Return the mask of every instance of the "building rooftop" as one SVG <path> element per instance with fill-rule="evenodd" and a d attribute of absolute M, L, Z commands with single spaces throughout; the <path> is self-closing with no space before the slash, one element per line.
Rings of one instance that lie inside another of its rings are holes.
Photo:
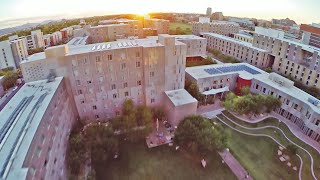
<path fill-rule="evenodd" d="M 206 22 L 193 22 L 191 23 L 205 24 L 210 24 L 225 25 L 227 24 L 239 26 L 239 24 L 234 22 L 226 21 L 220 21 L 214 20 L 216 21 Z"/>
<path fill-rule="evenodd" d="M 70 45 L 86 45 L 87 43 L 87 39 L 88 41 L 89 36 L 86 36 L 82 37 L 75 37 L 68 42 L 67 44 Z"/>
<path fill-rule="evenodd" d="M 244 34 L 238 33 L 234 35 L 240 36 L 246 38 L 253 39 L 253 36 L 249 34 Z"/>
<path fill-rule="evenodd" d="M 52 82 L 48 83 L 44 80 L 26 83 L 0 112 L 1 121 L 0 122 L 0 179 L 25 179 L 27 174 L 27 170 L 23 165 L 32 141 L 34 137 L 43 116 L 54 94 L 62 81 L 63 77 L 58 77 Z"/>
<path fill-rule="evenodd" d="M 236 39 L 222 35 L 214 33 L 202 33 L 203 35 L 207 35 L 217 38 L 225 40 L 231 42 L 238 44 L 240 44 L 249 48 L 251 48 L 258 51 L 263 52 L 267 52 L 269 51 L 253 46 L 251 43 L 247 42 L 246 42 Z"/>
<path fill-rule="evenodd" d="M 237 74 L 243 78 L 251 80 L 251 79 L 255 79 L 272 87 L 288 95 L 301 101 L 306 104 L 316 112 L 320 114 L 320 107 L 313 104 L 310 101 L 316 100 L 316 98 L 298 88 L 294 86 L 292 81 L 275 73 L 268 73 L 247 63 L 241 63 L 233 64 L 227 63 L 229 64 L 221 64 L 201 66 L 193 67 L 189 67 L 185 69 L 186 73 L 193 77 L 193 78 L 197 80 L 206 78 L 231 74 Z"/>
<path fill-rule="evenodd" d="M 108 24 L 106 25 L 101 25 L 95 26 L 91 26 L 90 29 L 95 29 L 104 28 L 111 27 L 120 26 L 118 27 L 123 26 L 127 26 L 127 24 Z"/>
<path fill-rule="evenodd" d="M 165 93 L 170 100 L 174 105 L 175 106 L 179 106 L 183 105 L 197 102 L 197 100 L 190 95 L 185 89 L 177 89 L 179 90 L 165 91 Z"/>
<path fill-rule="evenodd" d="M 85 45 L 70 46 L 70 44 L 51 47 L 45 50 L 49 50 L 52 48 L 67 47 L 66 54 L 66 56 L 71 55 L 80 54 L 99 51 L 103 51 L 117 49 L 123 48 L 142 47 L 152 47 L 165 46 L 158 42 L 158 38 L 156 37 L 151 38 L 139 39 L 130 40 L 130 39 L 118 41 L 109 42 L 105 43 L 100 43 Z M 46 58 L 45 52 L 40 52 L 42 53 L 37 53 L 30 56 L 25 60 L 20 63 L 23 63 L 33 61 L 42 60 Z M 184 43 L 178 41 L 174 41 L 176 45 L 184 45 Z"/>
<path fill-rule="evenodd" d="M 178 40 L 185 40 L 194 39 L 201 40 L 205 40 L 205 38 L 199 36 L 193 35 L 172 35 Z"/>

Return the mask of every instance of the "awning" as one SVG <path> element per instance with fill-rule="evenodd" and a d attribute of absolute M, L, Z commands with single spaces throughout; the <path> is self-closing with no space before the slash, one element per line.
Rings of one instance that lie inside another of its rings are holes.
<path fill-rule="evenodd" d="M 229 87 L 228 86 L 221 88 L 217 89 L 213 89 L 208 91 L 203 92 L 202 94 L 205 95 L 214 95 L 218 93 L 225 92 L 229 91 Z"/>

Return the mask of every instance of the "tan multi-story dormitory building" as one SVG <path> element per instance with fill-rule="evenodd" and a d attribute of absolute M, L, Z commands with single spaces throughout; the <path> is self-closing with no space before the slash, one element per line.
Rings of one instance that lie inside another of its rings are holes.
<path fill-rule="evenodd" d="M 211 33 L 204 33 L 204 36 L 207 40 L 207 49 L 218 49 L 224 54 L 231 56 L 242 62 L 246 62 L 261 68 L 271 67 L 275 72 L 291 77 L 295 80 L 300 82 L 308 86 L 312 86 L 320 88 L 319 77 L 320 73 L 320 69 L 319 65 L 320 61 L 320 49 L 312 46 L 293 41 L 288 40 L 284 38 L 283 33 L 273 32 L 276 30 L 271 30 L 265 31 L 257 30 L 253 37 L 253 44 L 247 42 L 217 34 Z"/>
<path fill-rule="evenodd" d="M 146 105 L 150 107 L 162 106 L 166 108 L 169 122 L 176 126 L 183 117 L 196 113 L 198 103 L 184 88 L 187 45 L 177 40 L 175 36 L 165 35 L 159 35 L 159 38 L 136 39 L 86 45 L 77 44 L 71 45 L 62 45 L 48 48 L 42 53 L 34 54 L 20 64 L 26 83 L 0 113 L 1 120 L 0 125 L 0 179 L 67 179 L 65 159 L 66 145 L 72 124 L 78 119 L 84 120 L 89 122 L 111 118 L 120 113 L 122 104 L 125 99 L 131 99 L 138 105 Z"/>
<path fill-rule="evenodd" d="M 294 86 L 294 82 L 275 73 L 267 73 L 258 68 L 246 63 L 240 63 L 236 64 L 223 64 L 203 66 L 193 67 L 186 68 L 186 78 L 198 84 L 200 93 L 215 95 L 218 96 L 223 93 L 225 94 L 230 90 L 238 92 L 241 92 L 241 88 L 245 86 L 249 86 L 251 92 L 258 94 L 271 95 L 280 99 L 282 103 L 281 107 L 274 110 L 275 113 L 277 113 L 300 128 L 303 133 L 308 136 L 316 142 L 320 144 L 320 101 L 305 92 Z"/>
<path fill-rule="evenodd" d="M 239 32 L 240 27 L 237 23 L 225 21 L 213 21 L 211 22 L 207 20 L 204 19 L 206 18 L 199 18 L 199 22 L 192 22 L 192 32 L 193 34 L 198 36 L 203 34 L 204 33 L 215 33 L 227 36 L 229 36 L 232 34 L 240 33 Z"/>
<path fill-rule="evenodd" d="M 133 38 L 144 38 L 148 35 L 169 34 L 169 21 L 167 20 L 147 18 L 143 20 L 134 20 L 126 19 L 108 20 L 100 21 L 98 26 L 94 26 L 86 25 L 82 28 L 76 29 L 74 31 L 74 37 L 80 37 L 89 36 L 89 43 L 99 43 L 111 41 L 114 41 L 118 39 L 123 39 L 132 37 Z"/>

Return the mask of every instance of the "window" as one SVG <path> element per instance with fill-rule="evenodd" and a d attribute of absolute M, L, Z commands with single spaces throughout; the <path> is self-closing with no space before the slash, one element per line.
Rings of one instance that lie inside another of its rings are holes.
<path fill-rule="evenodd" d="M 294 107 L 294 109 L 297 109 L 298 108 L 298 104 L 295 104 Z"/>
<path fill-rule="evenodd" d="M 117 98 L 117 94 L 113 94 L 113 98 L 116 99 Z"/>
<path fill-rule="evenodd" d="M 82 99 L 80 100 L 81 104 L 84 104 L 85 100 L 84 102 L 84 99 Z"/>
<path fill-rule="evenodd" d="M 266 88 L 263 88 L 263 93 L 267 92 L 266 91 Z"/>
<path fill-rule="evenodd" d="M 107 58 L 108 60 L 112 60 L 112 55 L 111 54 L 107 56 Z"/>
<path fill-rule="evenodd" d="M 99 115 L 95 115 L 95 118 L 98 119 L 99 119 Z"/>
<path fill-rule="evenodd" d="M 96 110 L 97 109 L 96 105 L 94 105 L 92 106 L 93 110 Z"/>
<path fill-rule="evenodd" d="M 155 103 L 155 99 L 153 98 L 151 98 L 151 103 Z"/>
<path fill-rule="evenodd" d="M 79 95 L 82 94 L 82 90 L 78 90 L 78 93 Z"/>
<path fill-rule="evenodd" d="M 140 86 L 142 84 L 140 79 L 138 82 L 137 80 L 137 85 Z"/>
<path fill-rule="evenodd" d="M 256 86 L 256 89 L 260 88 L 259 87 L 258 83 Z"/>
<path fill-rule="evenodd" d="M 96 56 L 96 62 L 101 62 L 100 56 Z"/>
<path fill-rule="evenodd" d="M 136 67 L 140 67 L 140 61 L 139 61 L 137 62 L 136 63 Z"/>
<path fill-rule="evenodd" d="M 76 85 L 79 86 L 80 86 L 81 82 L 80 84 L 80 80 L 76 80 Z"/>
<path fill-rule="evenodd" d="M 150 77 L 154 77 L 155 73 L 154 75 L 154 72 L 150 72 Z"/>
<path fill-rule="evenodd" d="M 315 124 L 317 127 L 320 123 L 320 120 L 317 120 Z"/>
<path fill-rule="evenodd" d="M 116 89 L 116 85 L 114 84 L 112 84 L 111 88 L 112 90 Z"/>
<path fill-rule="evenodd" d="M 136 52 L 136 57 L 140 57 L 140 52 Z"/>
<path fill-rule="evenodd" d="M 286 105 L 289 105 L 290 101 L 288 98 L 286 101 Z"/>
<path fill-rule="evenodd" d="M 88 79 L 87 84 L 91 84 L 92 82 L 93 81 L 89 80 Z"/>
<path fill-rule="evenodd" d="M 129 96 L 129 92 L 125 92 L 125 97 Z"/>
<path fill-rule="evenodd" d="M 122 70 L 126 68 L 126 63 L 122 63 L 121 66 L 121 68 Z"/>
<path fill-rule="evenodd" d="M 128 86 L 127 82 L 123 84 L 123 88 L 127 88 Z"/>

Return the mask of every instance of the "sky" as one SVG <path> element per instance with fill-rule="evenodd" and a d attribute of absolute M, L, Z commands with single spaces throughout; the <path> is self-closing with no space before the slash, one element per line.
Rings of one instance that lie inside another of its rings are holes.
<path fill-rule="evenodd" d="M 111 0 L 0 0 L 0 30 L 6 26 L 12 26 L 18 24 L 23 24 L 29 22 L 42 21 L 48 19 L 83 17 L 97 15 L 101 15 L 123 13 L 130 13 L 145 14 L 149 12 L 174 12 L 197 13 L 205 13 L 207 7 L 212 7 L 213 12 L 219 11 L 220 12 L 227 16 L 248 17 L 270 20 L 273 18 L 284 18 L 288 17 L 294 20 L 298 23 L 311 23 L 313 22 L 320 23 L 320 13 L 319 9 L 320 5 L 320 0 L 194 0 Z"/>

